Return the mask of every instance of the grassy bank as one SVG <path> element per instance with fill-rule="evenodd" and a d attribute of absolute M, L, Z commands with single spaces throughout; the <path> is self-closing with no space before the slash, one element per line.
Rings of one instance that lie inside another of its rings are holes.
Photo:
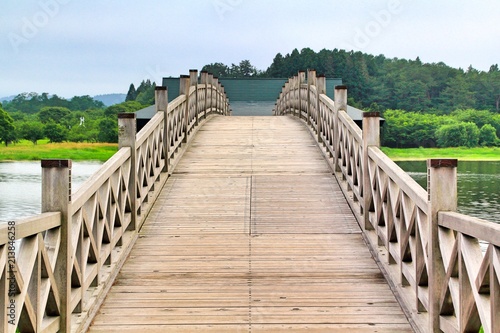
<path fill-rule="evenodd" d="M 496 147 L 464 148 L 465 147 L 455 148 L 415 148 L 407 149 L 409 148 L 400 149 L 383 147 L 382 151 L 392 159 L 396 161 L 413 160 L 424 160 L 432 158 L 456 158 L 460 160 L 493 161 L 500 161 L 500 148 Z"/>
<path fill-rule="evenodd" d="M 74 143 L 70 142 L 60 143 L 48 143 L 47 140 L 40 140 L 36 146 L 31 141 L 22 141 L 16 144 L 12 144 L 7 147 L 0 145 L 0 161 L 18 160 L 16 161 L 25 160 L 58 159 L 85 160 L 107 161 L 117 150 L 117 144 L 99 143 Z"/>

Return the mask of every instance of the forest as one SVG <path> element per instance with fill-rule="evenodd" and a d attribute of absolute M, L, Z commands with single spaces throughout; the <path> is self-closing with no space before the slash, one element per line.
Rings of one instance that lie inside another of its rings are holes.
<path fill-rule="evenodd" d="M 255 77 L 286 78 L 296 75 L 299 70 L 315 69 L 319 73 L 334 78 L 341 78 L 348 88 L 349 104 L 367 111 L 380 111 L 385 121 L 382 131 L 382 145 L 390 147 L 457 147 L 500 146 L 500 70 L 497 64 L 491 66 L 488 71 L 475 70 L 472 66 L 466 69 L 450 67 L 443 63 L 423 63 L 418 57 L 414 60 L 401 59 L 336 49 L 316 52 L 309 48 L 305 48 L 300 51 L 296 49 L 285 55 L 278 53 L 265 71 L 254 67 L 249 60 L 243 60 L 238 64 L 227 65 L 217 62 L 205 65 L 202 69 L 220 77 Z M 117 142 L 117 113 L 122 112 L 133 112 L 154 103 L 154 83 L 145 79 L 137 88 L 130 83 L 125 102 L 107 107 L 88 96 L 76 96 L 68 100 L 55 95 L 31 93 L 19 94 L 11 101 L 0 104 L 0 141 L 7 145 L 23 139 L 31 141 L 35 144 L 42 138 L 47 138 L 52 142 L 72 141 L 77 142 Z"/>
<path fill-rule="evenodd" d="M 316 52 L 309 48 L 305 48 L 300 51 L 296 49 L 284 56 L 278 52 L 268 70 L 262 71 L 257 69 L 247 60 L 228 66 L 221 63 L 212 63 L 203 68 L 221 77 L 254 77 L 287 78 L 296 75 L 299 70 L 314 69 L 320 74 L 333 78 L 341 78 L 348 89 L 348 104 L 367 111 L 380 111 L 385 120 L 382 131 L 382 145 L 390 147 L 456 147 L 495 146 L 499 145 L 500 129 L 500 71 L 498 64 L 492 65 L 488 71 L 478 71 L 471 66 L 465 70 L 450 67 L 443 63 L 423 63 L 418 57 L 414 60 L 388 58 L 383 55 L 376 56 L 359 52 L 335 49 Z"/>
<path fill-rule="evenodd" d="M 123 112 L 134 112 L 154 103 L 154 92 L 155 84 L 149 80 L 141 82 L 137 90 L 132 83 L 125 102 L 107 107 L 101 102 L 95 100 L 88 96 L 76 96 L 68 100 L 55 95 L 31 93 L 18 94 L 12 101 L 0 104 L 0 141 L 7 145 L 23 139 L 31 141 L 36 145 L 39 140 L 46 138 L 55 143 L 67 141 L 76 142 L 107 142 L 114 143 L 118 141 L 118 135 L 117 114 Z"/>

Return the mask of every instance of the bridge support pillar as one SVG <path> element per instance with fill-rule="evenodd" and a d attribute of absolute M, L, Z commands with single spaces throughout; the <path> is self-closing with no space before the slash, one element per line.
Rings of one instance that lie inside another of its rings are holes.
<path fill-rule="evenodd" d="M 456 211 L 457 207 L 457 167 L 458 163 L 456 159 L 431 159 L 427 161 L 428 183 L 427 182 L 428 195 L 428 210 L 429 214 L 428 219 L 429 230 L 428 239 L 428 258 L 429 266 L 428 270 L 429 302 L 429 332 L 440 332 L 440 324 L 439 320 L 440 312 L 440 305 L 439 299 L 443 292 L 442 287 L 446 272 L 445 271 L 442 264 L 442 257 L 439 247 L 438 228 L 438 211 Z"/>
<path fill-rule="evenodd" d="M 165 156 L 165 165 L 162 171 L 168 173 L 170 160 L 169 159 L 169 148 L 168 117 L 168 91 L 167 87 L 161 86 L 155 87 L 155 104 L 156 112 L 163 112 L 163 149 Z"/>
<path fill-rule="evenodd" d="M 118 119 L 119 149 L 126 147 L 130 147 L 131 157 L 131 167 L 128 186 L 130 195 L 131 209 L 132 212 L 131 221 L 127 229 L 130 230 L 138 230 L 138 215 L 141 213 L 137 210 L 141 207 L 137 207 L 137 167 L 136 144 L 136 113 L 118 113 Z"/>
<path fill-rule="evenodd" d="M 374 228 L 369 219 L 369 214 L 373 209 L 373 203 L 369 172 L 368 149 L 370 146 L 375 147 L 380 147 L 380 114 L 377 112 L 364 112 L 362 121 L 363 131 L 362 130 L 363 138 L 363 158 L 362 175 L 363 189 L 362 193 L 363 203 L 361 207 L 363 219 L 363 224 L 362 226 L 363 230 L 373 230 Z"/>
<path fill-rule="evenodd" d="M 61 215 L 60 247 L 54 272 L 56 283 L 59 287 L 60 315 L 61 319 L 60 324 L 60 332 L 71 332 L 71 284 L 72 262 L 71 254 L 73 253 L 71 222 L 69 219 L 69 205 L 71 201 L 71 172 L 72 164 L 71 160 L 41 160 L 42 174 L 42 205 L 41 209 L 42 213 L 60 211 Z M 76 311 L 81 310 L 77 307 Z"/>

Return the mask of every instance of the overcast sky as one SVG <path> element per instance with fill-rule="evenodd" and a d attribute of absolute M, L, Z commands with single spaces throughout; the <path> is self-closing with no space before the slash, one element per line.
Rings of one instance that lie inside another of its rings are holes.
<path fill-rule="evenodd" d="M 266 70 L 278 52 L 284 55 L 297 48 L 309 47 L 316 51 L 335 48 L 360 51 L 371 54 L 410 59 L 420 58 L 423 62 L 443 62 L 450 66 L 466 68 L 470 65 L 479 70 L 488 70 L 492 64 L 500 63 L 500 0 L 308 0 L 39 0 L 2 0 L 0 7 L 0 98 L 24 92 L 46 92 L 66 97 L 112 93 L 126 93 L 129 85 L 147 78 L 161 84 L 161 77 L 188 74 L 189 69 L 199 69 L 207 63 L 220 62 L 230 65 L 247 59 L 259 69 Z"/>

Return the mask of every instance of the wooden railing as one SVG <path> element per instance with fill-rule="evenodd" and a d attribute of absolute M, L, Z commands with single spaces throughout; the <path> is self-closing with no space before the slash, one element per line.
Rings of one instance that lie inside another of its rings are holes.
<path fill-rule="evenodd" d="M 277 101 L 274 114 L 299 117 L 307 124 L 320 146 L 340 184 L 363 231 L 365 239 L 416 332 L 478 332 L 482 328 L 486 332 L 500 332 L 500 225 L 456 213 L 457 197 L 456 175 L 457 160 L 428 160 L 428 191 L 419 185 L 380 150 L 379 127 L 379 113 L 364 112 L 362 131 L 347 114 L 347 90 L 345 86 L 336 86 L 334 101 L 326 96 L 325 80 L 313 71 L 308 71 L 306 80 L 306 72 L 300 72 L 286 83 Z"/>
<path fill-rule="evenodd" d="M 135 114 L 119 114 L 119 151 L 111 158 L 73 194 L 71 190 L 71 160 L 42 160 L 42 214 L 29 218 L 0 224 L 0 332 L 82 332 L 87 329 L 135 241 L 152 204 L 198 128 L 212 115 L 230 115 L 229 105 L 223 88 L 212 75 L 202 71 L 199 83 L 197 71 L 192 70 L 189 75 L 181 77 L 181 95 L 168 104 L 166 87 L 156 87 L 156 114 L 140 132 L 136 134 Z"/>

